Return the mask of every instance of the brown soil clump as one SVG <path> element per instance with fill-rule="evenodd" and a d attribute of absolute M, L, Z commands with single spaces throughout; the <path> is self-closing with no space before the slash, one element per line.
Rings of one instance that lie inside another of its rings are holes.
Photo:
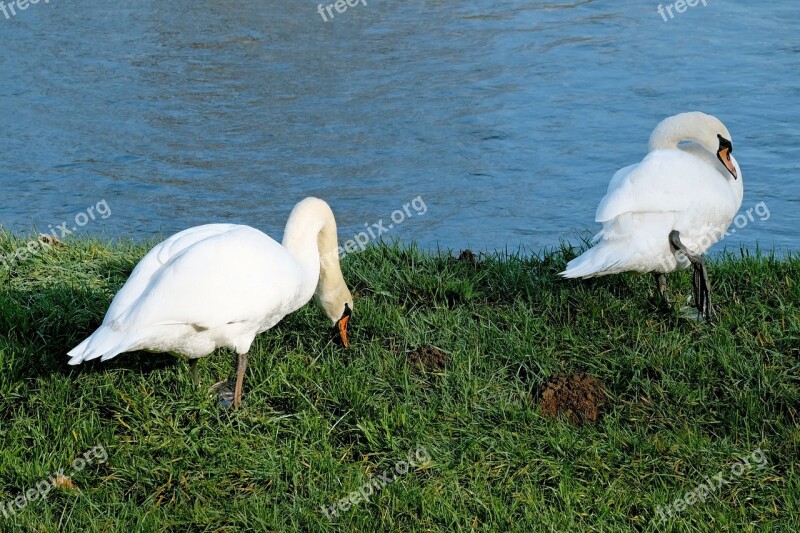
<path fill-rule="evenodd" d="M 426 370 L 440 370 L 444 368 L 447 361 L 447 355 L 437 348 L 432 346 L 425 345 L 418 348 L 414 351 L 408 354 L 407 359 L 408 363 L 412 365 L 420 366 Z"/>
<path fill-rule="evenodd" d="M 541 401 L 541 411 L 547 418 L 554 419 L 563 413 L 572 422 L 577 425 L 582 425 L 589 422 L 595 422 L 599 419 L 601 412 L 601 407 L 605 404 L 608 397 L 603 383 L 593 376 L 582 374 L 562 375 L 554 374 L 544 385 Z"/>
<path fill-rule="evenodd" d="M 39 234 L 38 238 L 40 242 L 46 245 L 55 245 L 60 246 L 64 244 L 56 237 L 52 235 L 48 234 Z"/>
<path fill-rule="evenodd" d="M 476 256 L 470 249 L 466 249 L 461 251 L 460 255 L 458 257 L 458 261 L 467 263 L 474 266 L 477 261 Z"/>

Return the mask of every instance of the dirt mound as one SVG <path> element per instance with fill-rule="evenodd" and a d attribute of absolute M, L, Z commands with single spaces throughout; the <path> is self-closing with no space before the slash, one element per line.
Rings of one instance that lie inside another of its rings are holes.
<path fill-rule="evenodd" d="M 475 265 L 477 261 L 476 255 L 470 249 L 462 250 L 457 260 L 461 262 L 465 262 L 471 265 Z"/>
<path fill-rule="evenodd" d="M 544 385 L 541 401 L 541 410 L 545 417 L 553 419 L 564 413 L 575 425 L 582 425 L 588 422 L 594 422 L 599 419 L 601 412 L 601 407 L 606 403 L 607 397 L 603 383 L 593 376 L 582 374 L 562 375 L 554 374 Z"/>
<path fill-rule="evenodd" d="M 418 366 L 430 371 L 433 370 L 440 370 L 445 367 L 447 360 L 447 355 L 437 348 L 432 346 L 425 345 L 418 348 L 407 355 L 407 360 L 410 365 Z"/>

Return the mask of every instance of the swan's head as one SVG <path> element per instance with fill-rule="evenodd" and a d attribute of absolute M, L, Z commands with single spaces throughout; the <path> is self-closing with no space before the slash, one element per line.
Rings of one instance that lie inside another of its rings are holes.
<path fill-rule="evenodd" d="M 329 318 L 330 318 L 342 343 L 345 348 L 349 347 L 348 334 L 348 329 L 353 310 L 353 298 L 348 288 L 344 284 L 332 294 L 318 294 L 317 297 L 320 304 Z"/>
<path fill-rule="evenodd" d="M 699 112 L 688 112 L 675 115 L 663 120 L 655 129 L 650 138 L 650 150 L 675 148 L 679 142 L 686 141 L 695 142 L 711 153 L 716 155 L 717 159 L 722 163 L 734 179 L 739 178 L 735 160 L 732 156 L 733 148 L 731 134 L 722 122 L 714 116 Z"/>
<path fill-rule="evenodd" d="M 732 156 L 733 147 L 730 138 L 719 134 L 718 135 L 719 144 L 716 153 L 718 159 L 726 168 L 733 177 L 734 179 L 738 179 L 738 173 L 736 167 L 735 161 Z"/>

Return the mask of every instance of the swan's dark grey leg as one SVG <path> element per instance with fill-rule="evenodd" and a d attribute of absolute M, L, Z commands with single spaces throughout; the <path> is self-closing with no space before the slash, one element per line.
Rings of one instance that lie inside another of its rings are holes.
<path fill-rule="evenodd" d="M 682 243 L 680 239 L 680 235 L 678 231 L 674 230 L 669 235 L 669 239 L 672 246 L 677 250 L 683 253 L 691 263 L 693 267 L 693 294 L 695 305 L 698 311 L 707 321 L 711 321 L 711 312 L 710 285 L 703 255 L 698 256 L 691 253 Z"/>
<path fill-rule="evenodd" d="M 667 281 L 666 274 L 662 273 L 654 273 L 656 280 L 658 290 L 661 295 L 663 299 L 664 303 L 669 304 L 668 294 L 667 293 Z"/>
<path fill-rule="evenodd" d="M 189 364 L 193 383 L 195 387 L 199 387 L 199 380 L 198 367 L 197 369 L 198 363 L 198 359 L 190 359 Z"/>

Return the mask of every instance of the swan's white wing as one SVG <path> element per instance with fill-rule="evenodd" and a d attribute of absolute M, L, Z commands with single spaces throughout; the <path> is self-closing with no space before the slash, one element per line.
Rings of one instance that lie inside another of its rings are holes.
<path fill-rule="evenodd" d="M 242 226 L 232 224 L 208 224 L 187 229 L 175 234 L 153 247 L 140 261 L 134 269 L 124 285 L 115 296 L 107 312 L 103 323 L 105 324 L 117 319 L 123 313 L 139 298 L 155 274 L 174 257 L 187 248 L 202 240 L 234 230 Z"/>
<path fill-rule="evenodd" d="M 102 326 L 69 353 L 71 365 L 100 357 L 106 360 L 122 352 L 139 349 L 166 351 L 193 357 L 202 357 L 220 346 L 247 350 L 256 334 L 271 327 L 284 316 L 306 303 L 313 295 L 318 273 L 305 271 L 285 248 L 263 233 L 247 226 L 217 225 L 197 228 L 180 233 L 161 244 L 149 253 L 113 301 Z"/>
<path fill-rule="evenodd" d="M 640 164 L 622 169 L 612 179 L 608 192 L 599 204 L 596 214 L 596 222 L 606 222 L 626 213 L 682 212 L 702 203 L 706 210 L 717 202 L 726 205 L 731 203 L 732 193 L 725 177 L 709 164 L 694 155 L 676 149 L 652 151 Z"/>
<path fill-rule="evenodd" d="M 633 171 L 635 169 L 640 165 L 637 163 L 623 168 L 617 171 L 611 179 L 607 188 L 607 195 L 621 186 Z"/>
<path fill-rule="evenodd" d="M 302 304 L 305 272 L 285 248 L 258 230 L 244 226 L 238 226 L 233 229 L 202 239 L 172 256 L 151 278 L 141 295 L 117 320 L 135 337 L 152 327 L 186 324 L 198 330 L 212 329 L 235 323 L 250 323 L 254 334 L 265 323 L 273 323 Z"/>
<path fill-rule="evenodd" d="M 607 193 L 597 209 L 596 220 L 603 224 L 603 229 L 593 238 L 597 245 L 571 261 L 561 275 L 567 277 L 589 277 L 627 271 L 653 272 L 669 272 L 681 266 L 668 240 L 669 232 L 677 230 L 684 245 L 695 253 L 702 254 L 721 237 L 741 204 L 741 181 L 732 181 L 707 157 L 697 155 L 689 150 L 674 149 L 652 151 L 640 164 L 627 167 L 617 172 L 612 179 Z"/>

